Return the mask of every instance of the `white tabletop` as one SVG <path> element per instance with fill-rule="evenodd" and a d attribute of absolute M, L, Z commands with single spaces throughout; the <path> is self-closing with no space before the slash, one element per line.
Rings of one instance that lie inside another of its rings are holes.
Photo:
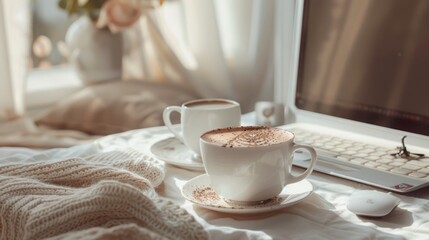
<path fill-rule="evenodd" d="M 359 217 L 347 210 L 346 205 L 348 198 L 353 192 L 363 189 L 374 189 L 384 191 L 364 184 L 358 183 L 316 172 L 312 173 L 309 179 L 315 189 L 309 197 L 295 205 L 272 212 L 259 214 L 241 215 L 226 213 L 221 213 L 196 206 L 190 202 L 185 200 L 181 194 L 182 187 L 188 180 L 205 173 L 201 171 L 192 171 L 171 165 L 165 164 L 166 177 L 162 186 L 158 191 L 161 196 L 168 198 L 178 203 L 195 217 L 199 222 L 203 224 L 212 239 L 377 239 L 381 238 L 390 239 L 429 239 L 429 193 L 428 188 L 423 189 L 404 195 L 393 193 L 393 195 L 399 197 L 401 201 L 397 208 L 388 215 L 380 218 L 371 218 Z M 99 151 L 107 151 L 125 147 L 132 147 L 138 150 L 151 154 L 149 149 L 151 145 L 161 140 L 173 136 L 163 127 L 131 131 L 105 137 L 96 142 L 96 146 Z M 293 169 L 298 172 L 303 169 Z"/>

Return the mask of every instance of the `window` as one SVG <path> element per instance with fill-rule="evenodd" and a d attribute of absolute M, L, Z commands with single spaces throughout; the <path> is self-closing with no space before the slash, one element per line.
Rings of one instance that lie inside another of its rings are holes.
<path fill-rule="evenodd" d="M 69 52 L 65 43 L 66 32 L 69 26 L 76 18 L 76 16 L 68 16 L 67 12 L 59 8 L 57 0 L 34 0 L 30 2 L 32 18 L 30 41 L 30 49 L 27 80 L 27 107 L 32 108 L 46 106 L 75 91 L 83 85 L 68 62 L 68 56 Z"/>

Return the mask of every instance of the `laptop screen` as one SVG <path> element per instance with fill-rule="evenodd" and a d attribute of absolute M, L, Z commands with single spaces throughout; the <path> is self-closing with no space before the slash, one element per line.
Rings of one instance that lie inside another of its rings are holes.
<path fill-rule="evenodd" d="M 429 1 L 425 0 L 322 0 L 306 0 L 304 4 L 295 106 L 300 109 L 415 133 L 429 136 Z"/>

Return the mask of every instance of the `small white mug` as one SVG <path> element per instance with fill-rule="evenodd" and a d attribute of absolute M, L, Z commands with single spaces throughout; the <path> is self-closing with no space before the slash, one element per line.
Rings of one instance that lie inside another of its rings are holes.
<path fill-rule="evenodd" d="M 260 101 L 255 104 L 255 116 L 257 125 L 274 126 L 284 125 L 284 119 L 285 109 L 284 104 L 276 102 L 262 101 Z"/>
<path fill-rule="evenodd" d="M 256 204 L 273 198 L 280 194 L 280 193 L 286 185 L 300 181 L 309 176 L 313 169 L 317 159 L 315 150 L 311 146 L 298 145 L 294 143 L 294 134 L 284 129 L 264 126 L 246 126 L 244 127 L 237 127 L 217 129 L 204 133 L 200 139 L 202 158 L 204 165 L 214 191 L 228 201 L 237 202 L 244 204 Z M 311 156 L 311 163 L 305 172 L 295 177 L 291 172 L 293 157 L 293 153 L 299 149 L 307 150 Z"/>
<path fill-rule="evenodd" d="M 163 116 L 164 123 L 173 134 L 192 151 L 194 152 L 194 160 L 198 160 L 201 161 L 199 139 L 204 132 L 215 129 L 231 126 L 240 126 L 241 120 L 241 113 L 240 104 L 234 101 L 225 99 L 212 98 L 210 99 L 201 99 L 189 101 L 182 104 L 182 106 L 170 106 L 164 109 Z M 181 115 L 181 131 L 179 131 L 173 127 L 170 118 L 170 114 L 173 112 L 179 112 Z"/>

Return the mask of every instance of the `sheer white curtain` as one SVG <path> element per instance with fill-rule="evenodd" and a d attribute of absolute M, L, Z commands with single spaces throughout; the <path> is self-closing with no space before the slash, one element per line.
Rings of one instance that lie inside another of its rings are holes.
<path fill-rule="evenodd" d="M 142 42 L 144 46 L 142 56 L 144 60 L 142 69 L 145 79 L 182 82 L 199 93 L 203 97 L 221 97 L 233 99 L 240 102 L 244 113 L 252 110 L 256 100 L 272 100 L 273 96 L 274 25 L 276 0 L 183 0 L 181 1 L 168 1 L 160 8 L 143 19 L 141 23 L 143 34 Z"/>
<path fill-rule="evenodd" d="M 136 44 L 142 49 L 138 51 L 129 50 L 131 55 L 139 55 L 139 60 L 131 60 L 135 77 L 139 76 L 156 81 L 177 82 L 195 90 L 203 97 L 224 97 L 239 101 L 242 105 L 243 112 L 251 111 L 256 100 L 273 100 L 273 73 L 274 25 L 276 0 L 178 0 L 176 1 L 165 1 L 163 6 L 141 19 Z M 25 114 L 25 77 L 28 62 L 31 15 L 31 5 L 29 0 L 0 0 L 0 121 Z M 124 61 L 125 66 L 131 62 Z"/>
<path fill-rule="evenodd" d="M 30 13 L 30 6 L 27 0 L 16 0 L 12 1 L 4 0 L 0 0 L 0 121 L 17 117 L 23 115 L 25 111 L 25 74 L 27 73 L 29 49 L 28 50 L 30 29 L 29 25 L 31 16 Z"/>

